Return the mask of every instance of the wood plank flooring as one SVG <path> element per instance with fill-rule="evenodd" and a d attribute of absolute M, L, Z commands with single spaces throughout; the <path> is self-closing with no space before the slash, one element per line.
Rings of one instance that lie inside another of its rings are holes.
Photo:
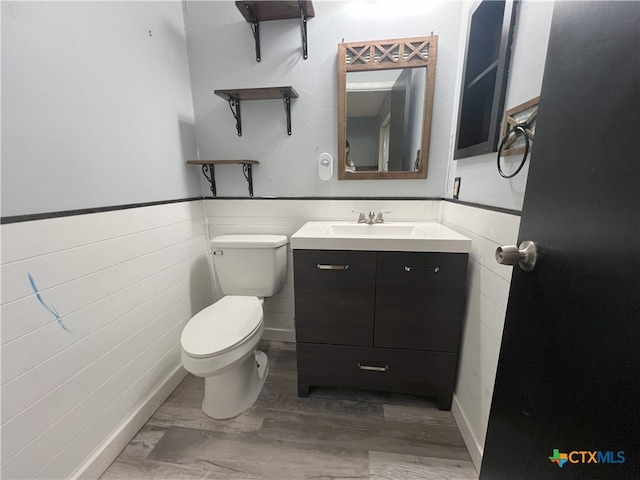
<path fill-rule="evenodd" d="M 232 420 L 218 421 L 208 417 L 201 411 L 204 380 L 189 374 L 106 471 L 101 479 L 333 479 L 399 480 L 405 479 L 456 480 L 477 480 L 478 477 L 451 413 L 437 410 L 435 399 L 405 395 L 344 389 L 314 388 L 306 398 L 297 397 L 295 344 L 263 341 L 259 348 L 269 356 L 270 369 L 264 389 L 254 406 L 244 414 Z"/>

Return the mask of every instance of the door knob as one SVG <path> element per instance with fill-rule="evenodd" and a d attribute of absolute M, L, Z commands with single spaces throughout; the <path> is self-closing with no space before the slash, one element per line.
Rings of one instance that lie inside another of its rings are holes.
<path fill-rule="evenodd" d="M 535 267 L 538 256 L 538 252 L 537 245 L 531 241 L 523 241 L 518 248 L 516 245 L 509 245 L 501 246 L 496 249 L 495 256 L 497 263 L 504 265 L 514 265 L 518 264 L 523 271 L 532 271 Z"/>

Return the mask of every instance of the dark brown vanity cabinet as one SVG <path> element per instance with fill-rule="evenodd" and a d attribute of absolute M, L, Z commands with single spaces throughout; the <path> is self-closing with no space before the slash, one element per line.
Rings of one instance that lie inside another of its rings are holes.
<path fill-rule="evenodd" d="M 356 251 L 294 250 L 295 318 L 297 348 L 298 394 L 305 397 L 312 385 L 353 387 L 437 396 L 439 409 L 450 410 L 454 385 L 460 336 L 465 308 L 468 255 L 464 253 L 380 252 Z"/>

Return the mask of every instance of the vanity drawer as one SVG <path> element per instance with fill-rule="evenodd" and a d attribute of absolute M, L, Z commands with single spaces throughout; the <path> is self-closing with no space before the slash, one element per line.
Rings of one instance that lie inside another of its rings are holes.
<path fill-rule="evenodd" d="M 457 359 L 457 354 L 444 352 L 431 352 L 377 348 L 297 343 L 297 361 L 299 392 L 304 395 L 309 386 L 328 386 L 351 387 L 425 395 L 435 395 L 439 397 L 450 397 L 454 387 Z"/>

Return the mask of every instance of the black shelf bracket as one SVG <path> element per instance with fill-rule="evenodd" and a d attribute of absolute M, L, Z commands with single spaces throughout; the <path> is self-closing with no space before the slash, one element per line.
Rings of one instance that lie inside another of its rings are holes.
<path fill-rule="evenodd" d="M 234 117 L 236 121 L 236 127 L 238 136 L 242 137 L 241 114 L 240 105 L 240 101 L 239 97 L 236 97 L 232 95 L 229 95 L 228 100 L 229 106 Z"/>
<path fill-rule="evenodd" d="M 287 119 L 287 131 L 288 135 L 292 135 L 291 122 L 291 98 L 298 98 L 297 92 L 290 86 L 279 86 L 277 87 L 269 87 L 241 89 L 215 90 L 214 93 L 228 102 L 230 109 L 236 121 L 236 128 L 238 136 L 242 136 L 241 113 L 241 101 L 266 100 L 275 100 L 282 99 L 284 102 L 284 106 Z"/>
<path fill-rule="evenodd" d="M 202 164 L 202 172 L 205 177 L 210 184 L 210 188 L 213 197 L 217 197 L 217 192 L 215 178 L 215 173 L 214 164 Z M 248 183 L 249 196 L 253 197 L 254 193 L 253 192 L 252 165 L 251 163 L 242 163 L 242 169 L 244 176 Z"/>
<path fill-rule="evenodd" d="M 217 196 L 215 180 L 215 173 L 213 164 L 202 164 L 202 171 L 205 177 L 210 183 L 210 189 L 214 198 Z"/>
<path fill-rule="evenodd" d="M 305 5 L 303 1 L 298 0 L 299 10 L 300 8 L 301 23 L 302 35 L 303 57 L 305 60 L 308 59 L 308 47 L 307 24 L 307 14 Z"/>
<path fill-rule="evenodd" d="M 260 22 L 265 22 L 279 20 L 298 20 L 301 25 L 302 47 L 304 60 L 308 59 L 308 36 L 307 21 L 316 15 L 311 0 L 272 1 L 252 0 L 239 0 L 235 2 L 236 6 L 244 18 L 249 24 L 254 38 L 256 59 L 257 62 L 261 62 L 260 27 Z"/>
<path fill-rule="evenodd" d="M 261 61 L 260 42 L 259 20 L 254 14 L 251 8 L 248 4 L 244 5 L 251 20 L 250 24 L 251 28 L 254 38 L 255 43 L 256 59 L 257 63 Z"/>
<path fill-rule="evenodd" d="M 250 164 L 243 164 L 243 173 L 248 183 L 249 195 L 251 197 L 253 197 L 253 192 L 252 171 L 252 165 Z"/>
<path fill-rule="evenodd" d="M 284 91 L 281 91 L 281 92 L 283 99 L 284 105 L 287 121 L 287 131 L 288 135 L 292 135 L 291 120 L 291 102 L 290 97 L 288 93 Z"/>

